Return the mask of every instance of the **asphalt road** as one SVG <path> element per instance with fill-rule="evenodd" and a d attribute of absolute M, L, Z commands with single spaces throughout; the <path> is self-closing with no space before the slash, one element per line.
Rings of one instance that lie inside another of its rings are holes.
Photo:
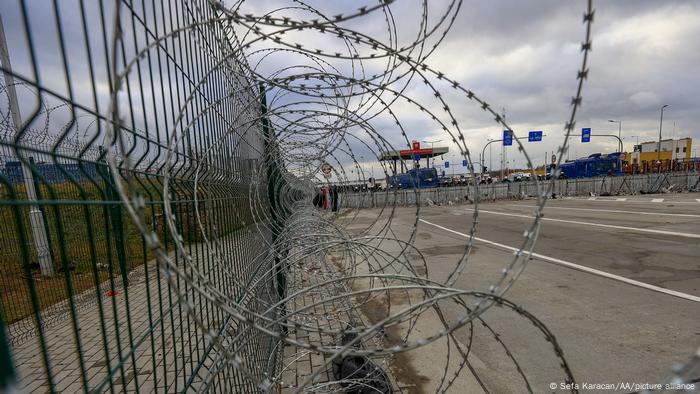
<path fill-rule="evenodd" d="M 698 194 L 666 194 L 628 197 L 623 201 L 612 198 L 552 200 L 548 202 L 535 252 L 552 259 L 534 258 L 506 296 L 539 318 L 556 337 L 579 384 L 663 383 L 672 365 L 686 361 L 700 346 L 700 205 Z M 517 360 L 534 392 L 561 392 L 563 377 L 551 347 L 529 321 L 505 309 L 491 308 L 484 319 L 508 348 L 510 356 L 489 330 L 477 328 L 460 330 L 459 338 L 466 343 L 474 335 L 471 359 L 479 376 L 491 392 L 523 392 L 524 382 L 510 360 L 511 355 Z M 512 249 L 522 242 L 523 232 L 532 221 L 533 201 L 481 203 L 477 237 L 490 242 L 477 242 L 467 268 L 454 287 L 486 291 L 512 257 Z M 429 276 L 434 279 L 444 279 L 462 253 L 466 238 L 444 229 L 467 233 L 471 223 L 473 205 L 421 207 L 416 245 L 426 257 Z M 395 215 L 392 228 L 399 238 L 410 233 L 416 208 L 400 208 Z M 635 390 L 590 390 L 580 385 L 580 392 L 630 392 Z M 455 306 L 447 318 L 456 319 L 462 312 Z M 583 267 L 584 271 L 553 262 L 561 261 Z M 365 210 L 362 215 L 370 218 L 374 210 Z M 678 295 L 664 293 L 665 289 Z"/>
<path fill-rule="evenodd" d="M 693 200 L 694 194 L 666 195 L 629 197 L 622 201 L 611 198 L 550 200 L 547 204 L 535 251 L 541 254 L 642 282 L 694 295 L 700 296 L 700 202 Z M 518 246 L 522 239 L 523 231 L 532 220 L 534 203 L 527 201 L 483 203 L 479 206 L 480 217 L 477 237 L 512 246 Z M 445 209 L 423 210 L 421 218 L 454 230 L 467 232 L 471 224 L 472 208 L 456 207 L 445 207 Z"/>

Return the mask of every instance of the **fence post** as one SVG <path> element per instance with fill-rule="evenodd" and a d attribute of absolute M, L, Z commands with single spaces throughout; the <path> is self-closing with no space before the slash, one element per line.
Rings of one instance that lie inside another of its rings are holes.
<path fill-rule="evenodd" d="M 271 229 L 272 243 L 274 245 L 274 266 L 277 283 L 277 291 L 279 299 L 285 298 L 287 290 L 287 278 L 280 258 L 282 254 L 287 254 L 287 251 L 281 251 L 276 243 L 284 218 L 280 217 L 282 212 L 278 206 L 277 190 L 274 181 L 277 179 L 282 180 L 281 173 L 278 168 L 277 155 L 273 154 L 276 147 L 273 143 L 274 135 L 267 116 L 266 91 L 262 81 L 259 85 L 259 91 L 261 96 L 260 107 L 263 132 L 263 136 L 265 143 L 265 156 L 267 163 L 267 186 L 268 198 L 270 205 L 270 215 L 272 223 Z M 282 332 L 287 335 L 287 330 L 286 325 L 282 325 Z M 281 308 L 284 314 L 287 308 L 283 305 Z"/>
<path fill-rule="evenodd" d="M 105 190 L 108 200 L 115 203 L 109 204 L 107 209 L 108 215 L 108 220 L 112 225 L 112 229 L 114 236 L 116 251 L 124 287 L 128 287 L 128 271 L 126 265 L 125 246 L 121 213 L 121 204 L 119 195 L 116 191 L 115 178 L 105 160 L 105 155 L 104 148 L 100 147 L 101 158 L 100 163 L 96 166 L 98 171 L 102 172 L 102 177 L 106 180 Z"/>

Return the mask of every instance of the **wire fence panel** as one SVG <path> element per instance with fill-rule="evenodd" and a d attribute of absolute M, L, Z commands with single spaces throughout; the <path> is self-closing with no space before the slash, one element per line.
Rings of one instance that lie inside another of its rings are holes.
<path fill-rule="evenodd" d="M 420 168 L 421 156 L 449 152 L 445 147 L 421 149 L 418 139 L 439 133 L 476 180 L 474 151 L 468 131 L 489 122 L 510 134 L 533 172 L 533 158 L 501 114 L 474 89 L 430 66 L 434 54 L 457 20 L 463 1 L 425 2 L 370 1 L 367 5 L 336 1 L 102 0 L 7 0 L 0 2 L 0 192 L 0 391 L 83 392 L 380 392 L 386 394 L 407 390 L 443 392 L 495 392 L 504 381 L 512 391 L 541 392 L 553 381 L 575 387 L 574 375 L 554 334 L 538 318 L 505 296 L 531 261 L 548 197 L 555 194 L 615 193 L 619 190 L 665 190 L 679 184 L 698 186 L 697 176 L 661 174 L 655 178 L 560 180 L 466 188 L 349 193 L 356 185 L 375 184 L 374 169 L 386 180 L 413 166 L 411 181 L 435 185 L 437 170 Z M 473 269 L 479 200 L 533 195 L 534 208 L 512 249 Z M 428 268 L 429 251 L 443 246 L 418 231 L 424 204 L 458 201 L 474 201 L 463 240 L 440 259 L 441 269 Z M 583 1 L 576 15 L 582 40 L 571 82 L 572 94 L 561 104 L 567 114 L 553 165 L 559 167 L 568 149 L 589 71 L 594 11 L 591 0 Z M 527 334 L 513 343 L 482 316 L 487 313 L 506 313 L 509 329 Z M 699 361 L 695 355 L 668 380 L 688 382 Z M 500 350 L 498 361 L 474 364 L 475 347 Z M 484 380 L 487 364 L 495 365 L 498 386 Z M 423 377 L 413 364 L 429 367 Z"/>
<path fill-rule="evenodd" d="M 172 279 L 156 264 L 156 254 L 144 234 L 152 233 L 161 241 L 161 250 L 184 274 L 197 277 L 252 312 L 262 312 L 280 297 L 275 279 L 262 275 L 272 270 L 273 256 L 267 252 L 274 233 L 264 223 L 268 217 L 266 150 L 276 149 L 263 141 L 259 85 L 241 65 L 246 61 L 233 45 L 226 23 L 208 0 L 171 2 L 79 1 L 48 3 L 9 1 L 0 6 L 9 55 L 1 61 L 4 77 L 0 89 L 0 306 L 23 390 L 78 391 L 157 390 L 167 392 L 208 389 L 220 392 L 249 392 L 277 369 L 278 344 L 243 329 L 212 300 L 197 292 L 193 282 Z M 238 338 L 240 362 L 249 365 L 245 372 L 224 360 L 210 339 L 223 334 Z M 119 192 L 121 186 L 141 202 L 142 229 L 130 218 Z M 176 253 L 176 241 L 188 254 Z M 116 107 L 111 93 L 120 90 Z M 113 76 L 124 74 L 118 83 Z"/>
<path fill-rule="evenodd" d="M 395 189 L 355 191 L 344 191 L 340 193 L 341 206 L 352 208 L 375 208 L 387 205 L 408 206 L 415 205 L 417 200 L 423 205 L 430 203 L 439 204 L 473 203 L 476 199 L 483 201 L 502 199 L 522 199 L 536 196 L 538 190 L 535 182 L 522 182 L 481 184 L 476 188 L 472 185 L 425 189 Z M 694 172 L 686 172 L 634 175 L 619 177 L 606 177 L 575 179 L 561 179 L 552 181 L 551 192 L 556 197 L 597 196 L 609 196 L 671 192 L 692 191 L 700 179 L 700 173 Z"/>

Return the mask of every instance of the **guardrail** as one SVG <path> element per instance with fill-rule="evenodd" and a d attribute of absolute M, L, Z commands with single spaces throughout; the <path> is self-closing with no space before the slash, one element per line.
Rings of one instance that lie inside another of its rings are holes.
<path fill-rule="evenodd" d="M 498 183 L 464 186 L 454 186 L 430 189 L 419 189 L 418 191 L 411 189 L 346 192 L 341 193 L 339 199 L 340 206 L 346 208 L 371 208 L 389 205 L 408 206 L 416 204 L 418 198 L 423 205 L 431 202 L 437 204 L 444 204 L 474 201 L 509 199 L 516 199 L 534 195 L 538 192 L 534 181 L 523 182 Z M 574 179 L 561 179 L 550 181 L 541 181 L 541 186 L 553 181 L 552 193 L 558 196 L 588 196 L 592 193 L 597 196 L 606 195 L 625 195 L 645 193 L 658 193 L 666 191 L 693 190 L 699 190 L 700 172 L 669 172 L 667 173 L 634 175 L 617 177 L 601 177 Z"/>

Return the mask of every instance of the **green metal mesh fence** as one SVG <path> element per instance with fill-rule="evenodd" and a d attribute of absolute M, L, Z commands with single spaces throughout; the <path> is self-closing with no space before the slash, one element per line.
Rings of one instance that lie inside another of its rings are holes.
<path fill-rule="evenodd" d="M 127 212 L 117 186 L 127 189 L 130 196 L 142 202 L 141 221 L 159 240 L 161 250 L 185 276 L 196 277 L 252 311 L 263 310 L 283 293 L 283 276 L 260 276 L 272 270 L 275 259 L 266 252 L 274 234 L 268 221 L 277 214 L 268 202 L 268 176 L 279 176 L 280 170 L 269 164 L 275 147 L 271 138 L 263 142 L 261 93 L 256 81 L 238 66 L 246 61 L 231 43 L 226 24 L 207 0 L 179 2 L 141 1 L 3 2 L 0 8 L 7 40 L 0 97 L 0 312 L 2 333 L 14 351 L 15 375 L 5 349 L 0 349 L 0 385 L 7 386 L 14 380 L 24 391 L 181 391 L 207 389 L 221 392 L 250 391 L 277 368 L 278 343 L 244 330 L 212 300 L 195 291 L 199 282 L 170 277 L 169 270 L 159 269 L 153 248 Z M 245 374 L 217 352 L 213 336 L 238 337 L 237 354 L 247 366 Z M 188 255 L 175 252 L 175 237 Z M 115 86 L 115 75 L 122 73 L 124 86 Z M 174 235 L 167 218 L 177 224 Z M 113 112 L 115 96 L 120 109 Z"/>

